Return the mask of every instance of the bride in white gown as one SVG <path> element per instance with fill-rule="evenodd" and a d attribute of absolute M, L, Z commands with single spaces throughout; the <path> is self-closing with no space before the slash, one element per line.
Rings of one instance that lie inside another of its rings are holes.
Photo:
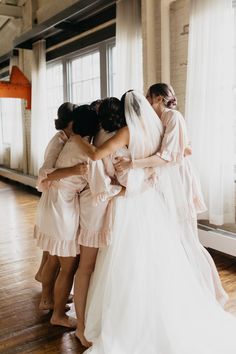
<path fill-rule="evenodd" d="M 224 311 L 208 289 L 203 289 L 189 263 L 187 256 L 181 243 L 177 223 L 168 214 L 161 192 L 152 186 L 153 179 L 158 178 L 158 170 L 137 169 L 129 171 L 125 197 L 118 197 L 115 202 L 114 224 L 111 245 L 107 248 L 99 251 L 95 270 L 91 284 L 87 303 L 85 337 L 94 344 L 84 353 L 99 354 L 236 354 L 236 318 Z M 133 159 L 143 158 L 158 151 L 161 140 L 162 126 L 145 97 L 133 90 L 125 95 L 125 115 L 127 127 L 123 128 L 109 141 L 91 153 L 91 147 L 86 146 L 88 155 L 95 159 L 100 159 L 122 146 L 127 145 Z"/>

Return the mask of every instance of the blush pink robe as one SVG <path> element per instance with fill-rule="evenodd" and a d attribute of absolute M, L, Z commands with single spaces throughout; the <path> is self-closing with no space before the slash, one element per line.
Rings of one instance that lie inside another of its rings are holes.
<path fill-rule="evenodd" d="M 50 141 L 47 146 L 44 155 L 44 162 L 41 168 L 39 169 L 38 178 L 36 185 L 37 189 L 42 192 L 47 189 L 50 185 L 51 182 L 45 182 L 47 175 L 55 170 L 55 164 L 60 153 L 65 144 L 68 140 L 68 138 L 66 134 L 65 134 L 63 130 L 57 132 Z"/>
<path fill-rule="evenodd" d="M 164 111 L 161 118 L 165 131 L 160 150 L 158 154 L 161 158 L 167 161 L 179 164 L 180 168 L 180 172 L 186 195 L 190 212 L 193 217 L 196 216 L 196 213 L 200 213 L 205 211 L 206 207 L 201 190 L 200 184 L 192 165 L 189 156 L 184 156 L 185 147 L 186 149 L 189 145 L 189 141 L 185 121 L 183 117 L 180 112 L 173 110 L 168 109 Z"/>
<path fill-rule="evenodd" d="M 78 239 L 79 245 L 98 248 L 106 246 L 110 244 L 113 221 L 113 197 L 119 193 L 121 189 L 120 185 L 125 185 L 126 173 L 117 174 L 113 165 L 116 156 L 128 156 L 128 150 L 125 148 L 119 150 L 111 156 L 104 158 L 103 161 L 90 161 L 88 178 L 89 184 L 87 188 L 80 193 L 80 223 Z M 109 133 L 101 129 L 94 140 L 94 145 L 98 147 L 102 145 L 106 141 L 112 137 L 115 133 Z M 111 185 L 111 181 L 110 177 L 117 180 L 117 185 Z"/>
<path fill-rule="evenodd" d="M 79 252 L 79 245 L 83 244 L 90 247 L 101 247 L 106 246 L 109 242 L 111 229 L 110 225 L 111 219 L 111 211 L 109 207 L 109 200 L 120 191 L 121 187 L 111 185 L 110 179 L 105 173 L 102 161 L 96 163 L 91 163 L 90 171 L 93 171 L 93 177 L 92 183 L 94 190 L 99 190 L 101 181 L 103 182 L 104 203 L 96 207 L 93 202 L 88 183 L 89 179 L 89 175 L 80 176 L 76 175 L 50 182 L 50 185 L 43 181 L 47 174 L 58 168 L 70 167 L 83 162 L 88 162 L 88 158 L 80 147 L 71 136 L 61 151 L 55 164 L 55 169 L 44 169 L 41 181 L 44 191 L 39 202 L 34 235 L 37 241 L 38 246 L 52 255 L 63 256 L 76 256 Z M 83 243 L 78 242 L 78 237 L 81 237 L 80 224 L 84 226 Z M 80 198 L 84 201 L 81 208 Z"/>
<path fill-rule="evenodd" d="M 187 132 L 185 121 L 180 112 L 167 109 L 162 115 L 161 119 L 165 129 L 160 151 L 157 153 L 161 158 L 167 161 L 171 162 L 170 168 L 176 166 L 171 170 L 175 173 L 176 180 L 172 175 L 172 180 L 170 190 L 176 194 L 172 199 L 174 208 L 179 218 L 182 232 L 182 243 L 191 264 L 203 286 L 210 289 L 211 292 L 223 307 L 228 299 L 228 297 L 222 286 L 216 267 L 212 258 L 205 248 L 201 244 L 198 237 L 197 220 L 197 214 L 206 210 L 206 206 L 204 202 L 199 181 L 193 169 L 189 156 L 184 156 L 184 149 L 189 146 L 189 142 Z M 168 194 L 167 180 L 163 174 L 162 178 L 157 179 L 157 183 L 163 191 L 163 195 L 166 200 L 170 201 L 171 197 Z M 167 163 L 166 167 L 159 168 L 160 174 L 169 168 Z M 169 205 L 173 204 L 170 202 Z"/>

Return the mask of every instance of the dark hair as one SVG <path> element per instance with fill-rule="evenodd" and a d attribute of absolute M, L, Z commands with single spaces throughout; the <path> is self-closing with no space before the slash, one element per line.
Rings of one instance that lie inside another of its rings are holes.
<path fill-rule="evenodd" d="M 100 99 L 98 99 L 94 101 L 90 104 L 90 108 L 96 111 L 97 113 L 99 108 L 99 107 L 102 102 L 102 100 Z"/>
<path fill-rule="evenodd" d="M 64 102 L 58 109 L 57 114 L 58 118 L 56 119 L 55 120 L 55 126 L 56 130 L 61 130 L 67 128 L 68 124 L 72 121 L 73 121 L 73 113 L 74 111 L 78 106 L 69 102 Z"/>
<path fill-rule="evenodd" d="M 127 125 L 126 122 L 124 114 L 122 114 L 121 109 L 121 102 L 118 98 L 114 97 L 112 97 L 104 99 L 100 105 L 98 112 L 98 117 L 102 128 L 107 131 L 109 132 L 113 132 Z"/>
<path fill-rule="evenodd" d="M 76 108 L 73 112 L 73 122 L 72 129 L 75 134 L 78 134 L 82 136 L 82 137 L 87 136 L 93 137 L 97 132 L 99 127 L 99 123 L 97 113 L 92 109 L 91 109 L 89 105 L 81 105 Z"/>
<path fill-rule="evenodd" d="M 171 109 L 176 107 L 177 105 L 177 99 L 175 95 L 175 93 L 172 87 L 169 85 L 165 83 L 158 83 L 151 86 L 150 87 L 148 91 L 148 92 L 151 97 L 154 96 L 162 96 L 163 98 L 163 102 L 166 107 Z"/>

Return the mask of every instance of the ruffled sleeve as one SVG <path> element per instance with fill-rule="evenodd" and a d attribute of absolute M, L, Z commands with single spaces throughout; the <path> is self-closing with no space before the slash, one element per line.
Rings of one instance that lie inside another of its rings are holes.
<path fill-rule="evenodd" d="M 47 147 L 45 153 L 44 158 L 44 162 L 40 169 L 39 170 L 38 177 L 36 185 L 37 190 L 41 192 L 42 192 L 48 189 L 50 186 L 52 182 L 51 181 L 47 181 L 46 183 L 45 179 L 47 178 L 48 174 L 52 173 L 56 168 L 54 167 L 59 155 L 61 151 L 68 139 L 66 135 L 63 131 L 60 131 L 52 138 Z"/>
<path fill-rule="evenodd" d="M 96 161 L 90 161 L 89 163 L 89 167 L 88 180 L 91 192 L 93 196 L 93 201 L 94 205 L 96 205 L 102 202 L 104 202 L 115 196 L 121 191 L 122 187 L 118 185 L 113 185 L 112 186 L 110 177 L 105 173 L 103 162 L 100 160 Z"/>
<path fill-rule="evenodd" d="M 160 151 L 156 154 L 166 161 L 176 162 L 180 162 L 184 157 L 184 150 L 188 145 L 188 141 L 185 123 L 184 119 L 179 111 L 169 110 L 166 112 L 164 112 L 162 120 L 163 124 L 165 128 L 164 136 L 162 142 Z"/>

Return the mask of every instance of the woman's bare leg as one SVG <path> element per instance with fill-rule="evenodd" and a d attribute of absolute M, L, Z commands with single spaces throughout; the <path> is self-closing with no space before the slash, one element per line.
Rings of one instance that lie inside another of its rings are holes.
<path fill-rule="evenodd" d="M 43 251 L 43 252 L 40 265 L 37 272 L 35 276 L 35 280 L 39 281 L 37 282 L 42 282 L 42 271 L 45 264 L 48 258 L 49 254 L 49 252 L 47 251 Z"/>
<path fill-rule="evenodd" d="M 53 309 L 54 305 L 54 286 L 60 264 L 57 256 L 52 256 L 48 254 L 46 263 L 44 265 L 41 276 L 42 276 L 42 293 L 41 300 L 39 306 L 40 310 L 48 310 Z"/>
<path fill-rule="evenodd" d="M 80 341 L 83 346 L 88 347 L 93 344 L 87 341 L 84 335 L 84 320 L 86 303 L 88 290 L 91 276 L 94 270 L 98 251 L 98 248 L 96 248 L 81 246 L 80 261 L 78 269 L 75 276 L 74 293 L 74 299 L 76 312 L 78 321 L 77 322 L 77 327 L 75 335 Z"/>
<path fill-rule="evenodd" d="M 50 323 L 54 325 L 58 325 L 67 327 L 72 328 L 76 328 L 77 322 L 75 318 L 70 317 L 65 314 L 65 308 L 73 283 L 74 277 L 78 264 L 78 257 L 59 257 L 60 265 L 61 268 L 59 273 L 55 282 L 54 291 L 54 308 Z"/>

